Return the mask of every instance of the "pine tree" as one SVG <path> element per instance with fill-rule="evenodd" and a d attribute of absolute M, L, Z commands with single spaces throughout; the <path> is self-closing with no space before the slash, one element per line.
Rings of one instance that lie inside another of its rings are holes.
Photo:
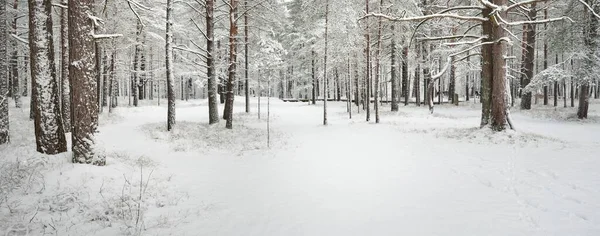
<path fill-rule="evenodd" d="M 166 44 L 165 48 L 166 52 L 166 72 L 168 91 L 168 103 L 167 126 L 167 130 L 170 131 L 175 124 L 175 96 L 174 92 L 173 53 L 173 34 L 172 30 L 173 24 L 173 0 L 167 0 L 167 9 L 166 32 Z"/>
<path fill-rule="evenodd" d="M 69 63 L 69 77 L 71 82 L 72 104 L 71 108 L 73 113 L 72 120 L 72 139 L 73 161 L 75 163 L 90 164 L 102 166 L 106 163 L 105 157 L 95 151 L 95 134 L 98 124 L 98 99 L 96 75 L 96 61 L 94 53 L 95 49 L 93 34 L 94 30 L 94 23 L 90 19 L 90 13 L 93 12 L 94 0 L 79 0 L 77 1 L 71 0 L 68 5 L 69 33 L 69 56 L 70 60 L 78 63 Z"/>
<path fill-rule="evenodd" d="M 56 78 L 56 70 L 54 66 L 54 52 L 52 32 L 52 4 L 50 0 L 37 0 L 33 1 L 29 1 L 29 42 L 33 85 L 32 99 L 35 103 L 34 107 L 34 121 L 37 151 L 41 153 L 50 154 L 57 154 L 67 151 L 67 144 L 61 119 L 59 93 L 59 89 Z"/>
<path fill-rule="evenodd" d="M 216 54 L 214 43 L 215 39 L 214 32 L 215 21 L 214 23 L 214 0 L 206 0 L 205 6 L 206 12 L 206 33 L 207 45 L 206 43 L 207 50 L 206 61 L 207 65 L 208 89 L 209 124 L 215 124 L 219 122 L 218 106 L 217 95 L 217 89 L 215 57 L 215 52 Z"/>
<path fill-rule="evenodd" d="M 6 144 L 9 140 L 9 115 L 8 94 L 9 90 L 8 85 L 8 75 L 7 52 L 8 36 L 6 2 L 6 0 L 0 0 L 0 144 Z"/>

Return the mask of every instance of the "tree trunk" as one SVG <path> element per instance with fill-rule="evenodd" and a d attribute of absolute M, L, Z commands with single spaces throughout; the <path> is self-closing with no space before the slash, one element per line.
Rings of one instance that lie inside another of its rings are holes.
<path fill-rule="evenodd" d="M 72 84 L 72 101 L 73 123 L 72 138 L 73 162 L 97 165 L 105 165 L 106 162 L 105 157 L 95 154 L 95 139 L 94 135 L 98 125 L 98 119 L 97 86 L 95 78 L 95 67 L 96 61 L 94 55 L 94 40 L 91 34 L 93 31 L 93 23 L 90 21 L 88 13 L 93 12 L 94 0 L 79 0 L 77 1 L 69 1 L 68 11 L 69 25 L 69 57 L 71 61 L 80 62 L 76 64 L 69 63 L 69 77 Z"/>
<path fill-rule="evenodd" d="M 410 88 L 409 90 L 408 74 L 409 74 L 408 69 L 408 47 L 405 46 L 403 49 L 402 56 L 402 95 L 404 98 L 404 105 L 408 107 L 409 99 L 409 94 Z"/>
<path fill-rule="evenodd" d="M 598 46 L 598 42 L 597 44 L 598 36 L 598 18 L 586 11 L 587 18 L 588 18 L 590 23 L 585 26 L 584 44 L 587 50 L 587 57 L 583 61 L 583 69 L 586 70 L 585 76 L 580 83 L 579 94 L 579 101 L 577 115 L 579 119 L 586 119 L 588 116 L 589 105 L 590 87 L 594 80 L 596 75 L 592 75 L 591 71 L 598 66 L 598 62 L 593 59 L 597 56 Z M 595 5 L 594 10 L 596 11 L 600 10 L 600 6 Z M 587 0 L 588 5 L 593 5 L 591 0 Z"/>
<path fill-rule="evenodd" d="M 398 90 L 397 75 L 396 52 L 395 33 L 394 24 L 391 24 L 392 37 L 391 40 L 391 53 L 390 57 L 391 69 L 391 88 L 392 86 L 391 95 L 391 111 L 398 111 L 398 101 L 399 95 Z"/>
<path fill-rule="evenodd" d="M 226 92 L 226 100 L 225 109 L 224 113 L 226 121 L 226 129 L 233 129 L 233 106 L 234 98 L 233 89 L 234 83 L 236 76 L 237 54 L 237 39 L 238 31 L 237 20 L 238 0 L 230 0 L 230 9 L 229 16 L 230 20 L 229 37 L 229 65 L 227 85 Z"/>
<path fill-rule="evenodd" d="M 248 12 L 249 8 L 247 0 L 245 0 L 244 3 L 246 11 L 244 14 L 244 34 L 245 62 L 245 81 L 244 85 L 245 93 L 245 97 L 246 113 L 250 113 L 250 106 L 249 85 L 249 80 L 248 76 L 249 70 L 249 39 Z"/>
<path fill-rule="evenodd" d="M 218 105 L 217 96 L 217 80 L 215 72 L 215 63 L 214 32 L 214 0 L 206 0 L 206 22 L 207 50 L 207 55 L 206 59 L 207 63 L 208 91 L 209 124 L 214 124 L 219 123 Z"/>
<path fill-rule="evenodd" d="M 13 49 L 10 62 L 11 66 L 12 88 L 12 95 L 15 102 L 15 107 L 20 108 L 22 107 L 20 87 L 20 83 L 18 63 L 18 46 L 16 40 L 13 40 L 12 47 L 13 45 Z M 13 30 L 13 34 L 17 35 L 17 17 L 15 17 L 12 24 Z M 13 9 L 16 13 L 18 9 L 18 0 L 15 0 L 13 5 Z"/>
<path fill-rule="evenodd" d="M 174 87 L 174 70 L 173 66 L 174 62 L 173 55 L 173 0 L 167 0 L 166 36 L 165 54 L 166 68 L 167 92 L 168 101 L 167 124 L 167 129 L 168 131 L 172 130 L 176 122 L 175 115 L 175 111 L 176 101 Z"/>
<path fill-rule="evenodd" d="M 34 110 L 35 116 L 34 121 L 37 151 L 46 154 L 57 154 L 67 151 L 67 144 L 61 119 L 60 112 L 60 107 L 59 90 L 56 78 L 56 70 L 54 66 L 54 50 L 52 38 L 52 20 L 51 16 L 52 4 L 50 0 L 36 0 L 34 1 L 29 1 L 29 42 L 31 62 L 31 72 L 34 83 L 32 85 L 35 103 Z"/>
<path fill-rule="evenodd" d="M 548 41 L 547 36 L 544 37 L 543 54 L 543 68 L 545 71 L 548 67 Z M 543 90 L 543 99 L 544 105 L 548 105 L 549 100 L 548 97 L 548 85 L 544 85 Z M 544 9 L 544 19 L 548 19 L 548 14 L 547 9 Z M 544 26 L 544 31 L 547 32 L 547 23 L 545 23 Z"/>
<path fill-rule="evenodd" d="M 481 87 L 480 100 L 482 104 L 482 108 L 481 127 L 489 126 L 491 119 L 492 99 L 492 95 L 493 61 L 493 57 L 492 53 L 493 47 L 491 44 L 484 44 L 481 48 L 482 59 L 481 82 Z M 487 21 L 482 23 L 482 29 L 483 35 L 492 35 L 492 21 Z M 488 8 L 482 10 L 482 16 L 488 16 L 491 14 L 492 10 Z M 495 41 L 489 38 L 483 41 L 489 43 Z"/>
<path fill-rule="evenodd" d="M 323 76 L 324 84 L 324 96 L 329 93 L 328 92 L 328 86 L 327 69 L 328 43 L 328 34 L 329 12 L 329 0 L 326 0 L 325 5 L 326 3 L 325 16 L 325 33 L 324 37 L 325 37 L 324 58 L 324 78 Z M 328 125 L 327 114 L 327 98 L 329 97 L 324 97 L 324 102 L 323 125 Z"/>
<path fill-rule="evenodd" d="M 133 105 L 137 107 L 139 103 L 139 86 L 138 88 L 140 73 L 139 75 L 140 69 L 140 62 L 141 46 L 142 42 L 141 41 L 141 37 L 143 29 L 143 25 L 138 20 L 136 28 L 136 42 L 133 63 L 134 70 L 133 73 L 133 79 L 131 85 L 131 91 L 132 89 L 130 96 L 134 97 L 133 98 Z"/>
<path fill-rule="evenodd" d="M 524 89 L 530 82 L 533 76 L 534 70 L 535 51 L 536 35 L 535 24 L 525 24 L 525 43 L 526 45 L 524 53 L 522 69 L 521 74 L 522 75 L 521 80 L 521 88 Z M 521 109 L 529 110 L 531 108 L 532 92 L 524 92 L 521 101 Z M 533 2 L 530 9 L 529 14 L 528 12 L 529 19 L 535 19 L 537 15 L 536 3 Z"/>
<path fill-rule="evenodd" d="M 4 144 L 9 142 L 9 115 L 8 94 L 9 90 L 8 83 L 8 63 L 7 59 L 8 39 L 7 16 L 6 5 L 6 0 L 0 0 L 0 145 Z"/>
<path fill-rule="evenodd" d="M 312 104 L 315 105 L 318 91 L 317 85 L 318 83 L 316 75 L 315 60 L 316 56 L 314 51 L 315 50 L 311 51 L 311 67 L 312 85 Z"/>
<path fill-rule="evenodd" d="M 72 116 L 71 111 L 71 85 L 69 79 L 69 54 L 68 15 L 68 9 L 62 7 L 60 10 L 61 19 L 60 24 L 61 33 L 60 37 L 61 47 L 61 87 L 62 116 L 63 127 L 65 132 L 71 132 L 71 120 Z M 61 3 L 66 6 L 69 2 L 66 0 L 62 0 Z"/>
<path fill-rule="evenodd" d="M 370 103 L 371 93 L 370 89 L 371 85 L 371 66 L 370 49 L 371 45 L 370 40 L 370 36 L 368 19 L 369 18 L 365 19 L 366 23 L 366 29 L 365 33 L 366 43 L 366 48 L 365 52 L 366 58 L 366 78 L 365 85 L 366 83 L 365 91 L 365 95 L 366 115 L 366 122 L 370 121 Z M 370 13 L 369 10 L 369 0 L 365 0 L 366 6 L 366 14 Z"/>
<path fill-rule="evenodd" d="M 380 57 L 382 45 L 382 18 L 379 18 L 378 22 L 377 41 L 377 46 L 375 54 L 376 65 L 375 66 L 375 74 L 376 72 L 374 79 L 375 79 L 374 84 L 374 98 L 375 118 L 375 122 L 378 123 L 380 122 L 379 109 L 379 104 L 380 82 L 380 78 L 379 78 L 381 74 L 380 69 Z M 381 12 L 381 5 L 383 4 L 383 0 L 380 1 L 379 11 Z"/>
<path fill-rule="evenodd" d="M 507 95 L 506 63 L 504 56 L 507 46 L 506 47 L 507 42 L 502 38 L 506 37 L 506 32 L 502 25 L 493 24 L 492 31 L 492 39 L 495 43 L 493 44 L 492 53 L 493 62 L 492 89 L 491 128 L 496 131 L 501 131 L 511 127 L 508 112 Z M 494 0 L 494 3 L 499 6 L 503 6 L 507 4 L 508 0 Z M 504 11 L 496 13 L 504 19 L 507 19 L 507 13 Z"/>

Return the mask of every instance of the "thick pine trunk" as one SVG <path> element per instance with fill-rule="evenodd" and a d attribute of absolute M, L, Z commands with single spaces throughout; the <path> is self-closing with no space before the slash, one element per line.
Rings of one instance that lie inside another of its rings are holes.
<path fill-rule="evenodd" d="M 495 43 L 493 44 L 492 53 L 493 60 L 492 89 L 491 128 L 496 131 L 501 131 L 507 128 L 511 128 L 509 123 L 507 98 L 508 94 L 507 92 L 506 65 L 505 55 L 507 46 L 507 42 L 502 38 L 506 37 L 506 32 L 502 25 L 493 25 L 492 30 L 492 39 Z M 509 0 L 494 0 L 495 5 L 503 6 L 507 4 Z M 507 14 L 504 10 L 497 13 L 502 19 L 507 19 Z"/>
<path fill-rule="evenodd" d="M 585 28 L 584 43 L 588 54 L 583 63 L 584 65 L 584 69 L 587 70 L 585 78 L 580 82 L 578 108 L 577 115 L 579 119 L 584 119 L 588 118 L 589 102 L 591 83 L 596 79 L 590 73 L 594 68 L 598 66 L 598 62 L 594 61 L 595 56 L 597 55 L 598 47 L 598 20 L 595 16 L 588 12 L 586 12 L 589 23 Z M 600 10 L 600 7 L 596 5 L 593 10 L 597 11 Z M 588 5 L 593 5 L 591 0 L 587 0 Z"/>
<path fill-rule="evenodd" d="M 534 70 L 535 51 L 536 35 L 535 24 L 525 24 L 525 45 L 522 69 L 521 74 L 522 75 L 521 80 L 521 88 L 524 89 L 530 82 L 533 76 Z M 525 109 L 527 110 L 531 109 L 532 96 L 532 92 L 526 90 L 523 94 L 521 101 L 521 109 Z M 528 15 L 530 19 L 535 19 L 537 15 L 536 4 L 537 3 L 533 2 Z"/>
<path fill-rule="evenodd" d="M 60 108 L 59 89 L 56 78 L 56 70 L 54 66 L 54 50 L 52 38 L 52 20 L 51 16 L 52 4 L 50 0 L 37 0 L 29 2 L 29 42 L 31 62 L 31 72 L 34 83 L 32 85 L 35 103 L 34 110 L 35 115 L 34 122 L 37 151 L 46 154 L 57 154 L 67 151 L 67 144 L 61 119 Z"/>
<path fill-rule="evenodd" d="M 486 44 L 481 47 L 482 60 L 481 81 L 481 91 L 480 98 L 482 105 L 481 127 L 488 126 L 491 120 L 492 96 L 493 61 L 493 57 L 492 53 L 493 47 L 491 44 Z M 492 21 L 487 21 L 482 23 L 482 27 L 483 35 L 492 35 Z M 492 10 L 488 8 L 482 10 L 482 16 L 492 18 L 490 15 Z M 493 42 L 493 39 L 488 38 L 484 42 Z"/>
<path fill-rule="evenodd" d="M 167 0 L 167 4 L 166 35 L 165 54 L 166 66 L 167 91 L 168 104 L 167 119 L 167 129 L 168 131 L 172 130 L 176 122 L 175 115 L 175 104 L 176 100 L 174 90 L 174 76 L 173 65 L 174 61 L 173 56 L 173 0 Z"/>
<path fill-rule="evenodd" d="M 8 83 L 8 63 L 7 59 L 8 39 L 7 16 L 6 5 L 6 0 L 0 0 L 0 145 L 9 142 L 9 113 L 8 94 L 9 90 Z"/>
<path fill-rule="evenodd" d="M 317 85 L 318 83 L 316 75 L 316 71 L 315 64 L 316 64 L 315 59 L 316 57 L 314 49 L 311 53 L 312 57 L 311 58 L 311 67 L 312 85 L 312 104 L 315 105 L 318 91 Z"/>
<path fill-rule="evenodd" d="M 69 1 L 68 11 L 69 25 L 69 57 L 71 61 L 79 63 L 69 63 L 69 77 L 72 84 L 72 110 L 73 114 L 72 127 L 72 138 L 73 162 L 97 165 L 105 165 L 106 161 L 104 157 L 95 153 L 95 139 L 94 135 L 98 125 L 98 107 L 97 86 L 95 78 L 96 69 L 95 71 L 96 62 L 94 54 L 95 47 L 93 38 L 91 34 L 93 31 L 93 24 L 90 20 L 88 14 L 93 11 L 94 0 L 79 0 L 77 1 Z"/>

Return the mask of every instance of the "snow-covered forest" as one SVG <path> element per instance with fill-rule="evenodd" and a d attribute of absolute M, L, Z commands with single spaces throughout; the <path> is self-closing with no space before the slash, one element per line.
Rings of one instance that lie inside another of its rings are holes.
<path fill-rule="evenodd" d="M 0 235 L 600 235 L 600 0 L 56 0 L 0 0 Z"/>

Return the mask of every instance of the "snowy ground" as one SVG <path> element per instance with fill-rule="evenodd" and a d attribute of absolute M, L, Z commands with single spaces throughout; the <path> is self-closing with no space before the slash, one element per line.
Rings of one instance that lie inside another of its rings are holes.
<path fill-rule="evenodd" d="M 322 126 L 322 105 L 312 106 L 305 103 L 286 103 L 273 99 L 271 103 L 271 147 L 267 148 L 266 106 L 262 107 L 263 120 L 258 120 L 255 106 L 251 114 L 236 113 L 234 131 L 223 129 L 224 122 L 215 127 L 208 126 L 206 101 L 178 102 L 176 131 L 165 132 L 166 108 L 147 105 L 137 108 L 119 108 L 112 114 L 102 114 L 98 144 L 107 156 L 108 165 L 104 167 L 69 164 L 70 153 L 53 156 L 35 154 L 32 123 L 27 119 L 28 109 L 11 109 L 12 144 L 0 146 L 0 235 L 232 235 L 600 235 L 600 225 L 600 103 L 596 99 L 590 108 L 590 119 L 584 122 L 573 119 L 574 109 L 536 106 L 533 111 L 513 111 L 513 119 L 518 130 L 498 134 L 478 129 L 480 108 L 472 102 L 459 106 L 437 106 L 435 115 L 429 115 L 426 107 L 401 107 L 399 112 L 382 112 L 381 124 L 366 123 L 362 112 L 348 119 L 345 103 L 329 102 L 329 127 Z M 236 112 L 243 111 L 241 99 L 237 98 Z"/>

